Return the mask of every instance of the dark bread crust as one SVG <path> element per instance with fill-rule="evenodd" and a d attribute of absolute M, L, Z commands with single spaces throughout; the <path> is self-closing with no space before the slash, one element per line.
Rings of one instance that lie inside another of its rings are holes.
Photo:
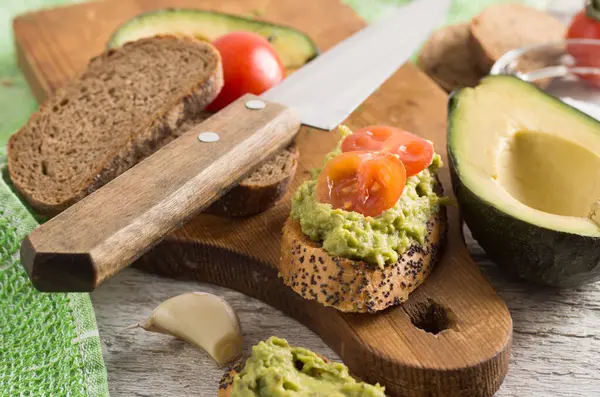
<path fill-rule="evenodd" d="M 122 55 L 134 48 L 150 43 L 157 43 L 164 45 L 180 41 L 203 47 L 213 66 L 203 79 L 192 83 L 172 101 L 146 119 L 146 123 L 138 126 L 125 145 L 113 148 L 113 152 L 105 157 L 110 161 L 97 165 L 93 172 L 86 173 L 84 180 L 69 197 L 51 200 L 42 192 L 36 190 L 37 186 L 28 185 L 28 180 L 19 174 L 19 145 L 19 140 L 23 137 L 28 126 L 40 120 L 42 114 L 51 113 L 58 102 L 70 99 L 68 95 L 68 87 L 60 89 L 33 114 L 27 124 L 10 138 L 8 146 L 8 166 L 11 179 L 16 189 L 38 213 L 46 215 L 55 215 L 99 188 L 143 159 L 171 140 L 171 132 L 187 118 L 199 112 L 217 96 L 223 85 L 223 79 L 220 56 L 215 48 L 207 44 L 189 37 L 158 36 L 127 43 L 119 49 L 111 49 L 92 59 L 83 74 L 71 84 L 76 84 L 86 77 L 92 71 L 97 72 L 103 63 L 116 55 Z"/>

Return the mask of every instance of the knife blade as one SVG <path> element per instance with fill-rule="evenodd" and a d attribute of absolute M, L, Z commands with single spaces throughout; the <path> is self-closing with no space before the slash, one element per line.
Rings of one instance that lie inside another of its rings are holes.
<path fill-rule="evenodd" d="M 303 124 L 328 131 L 334 128 L 345 119 L 378 87 L 394 73 L 414 52 L 440 22 L 447 13 L 451 0 L 416 0 L 406 5 L 395 9 L 382 19 L 372 24 L 339 43 L 328 51 L 287 78 L 284 83 L 273 87 L 262 95 L 263 98 L 287 105 L 298 111 Z"/>
<path fill-rule="evenodd" d="M 416 0 L 397 10 L 382 20 L 356 33 L 296 72 L 260 97 L 247 94 L 219 112 L 36 229 L 25 238 L 21 246 L 21 261 L 35 287 L 42 291 L 77 292 L 91 291 L 146 252 L 170 233 L 215 201 L 259 164 L 291 142 L 302 123 L 313 127 L 330 130 L 343 120 L 365 99 L 401 66 L 438 23 L 447 10 L 450 0 Z"/>

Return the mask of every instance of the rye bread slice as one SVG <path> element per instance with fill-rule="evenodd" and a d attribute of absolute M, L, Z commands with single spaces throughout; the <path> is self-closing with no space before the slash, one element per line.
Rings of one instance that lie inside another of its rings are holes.
<path fill-rule="evenodd" d="M 490 71 L 480 69 L 479 64 L 474 58 L 475 56 L 470 43 L 470 24 L 462 23 L 441 28 L 435 31 L 426 42 L 419 53 L 418 62 L 419 67 L 443 88 L 449 92 L 465 87 L 473 87 L 477 85 L 480 79 Z"/>
<path fill-rule="evenodd" d="M 567 29 L 559 20 L 547 13 L 519 3 L 505 3 L 489 6 L 471 21 L 471 44 L 480 68 L 488 71 L 500 57 L 509 51 L 527 46 L 563 40 Z"/>
<path fill-rule="evenodd" d="M 296 172 L 299 153 L 296 146 L 293 142 L 291 145 L 277 153 L 256 169 L 236 186 L 205 210 L 204 212 L 222 216 L 239 217 L 253 215 L 267 210 L 279 201 L 285 194 Z M 173 139 L 185 133 L 209 117 L 211 113 L 201 112 L 183 122 L 180 127 L 173 131 Z"/>
<path fill-rule="evenodd" d="M 8 163 L 10 178 L 19 192 L 35 210 L 42 214 L 55 215 L 122 173 L 172 139 L 173 132 L 187 119 L 197 114 L 216 97 L 223 84 L 221 61 L 217 50 L 209 44 L 188 37 L 158 36 L 129 43 L 118 49 L 111 49 L 92 59 L 84 73 L 47 100 L 20 131 L 11 137 L 8 146 Z"/>
<path fill-rule="evenodd" d="M 290 145 L 276 154 L 254 171 L 239 184 L 205 210 L 205 212 L 217 215 L 235 217 L 247 216 L 266 211 L 277 203 L 285 194 L 294 177 L 297 168 L 299 152 L 295 144 Z"/>

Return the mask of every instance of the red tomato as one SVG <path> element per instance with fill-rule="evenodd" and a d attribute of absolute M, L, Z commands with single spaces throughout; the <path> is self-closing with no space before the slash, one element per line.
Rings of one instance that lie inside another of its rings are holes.
<path fill-rule="evenodd" d="M 600 21 L 588 16 L 585 9 L 575 16 L 572 21 L 567 32 L 567 39 L 600 39 Z M 587 67 L 600 67 L 600 49 L 596 49 L 595 47 L 577 44 L 568 44 L 568 51 L 575 59 L 578 66 Z M 600 85 L 600 75 L 592 74 L 579 74 L 580 77 L 596 85 Z"/>
<path fill-rule="evenodd" d="M 397 128 L 386 126 L 371 126 L 360 129 L 343 140 L 342 145 L 342 152 L 359 151 L 385 151 L 398 155 L 406 168 L 406 173 L 407 177 L 417 174 L 431 164 L 434 154 L 434 149 L 432 143 L 418 136 L 406 131 Z"/>
<path fill-rule="evenodd" d="M 367 216 L 376 216 L 395 205 L 402 194 L 406 181 L 406 172 L 402 163 L 397 156 L 388 153 L 352 151 L 336 156 L 326 164 L 318 178 L 316 188 L 316 197 L 319 202 L 331 204 L 333 208 L 338 208 L 348 211 L 355 211 Z"/>
<path fill-rule="evenodd" d="M 569 28 L 567 32 L 567 38 L 581 38 L 600 39 L 600 23 L 598 20 L 588 17 L 585 9 L 577 14 L 573 19 L 570 24 Z"/>
<path fill-rule="evenodd" d="M 283 80 L 285 70 L 279 57 L 271 45 L 264 37 L 252 32 L 233 32 L 217 38 L 212 44 L 219 50 L 222 59 L 224 80 L 224 87 L 214 101 L 206 109 L 210 111 L 218 111 L 243 95 L 249 93 L 259 95 Z"/>

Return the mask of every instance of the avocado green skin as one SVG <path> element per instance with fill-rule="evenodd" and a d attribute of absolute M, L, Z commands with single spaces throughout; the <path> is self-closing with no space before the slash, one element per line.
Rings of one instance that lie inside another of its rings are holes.
<path fill-rule="evenodd" d="M 574 287 L 600 280 L 600 238 L 583 236 L 540 227 L 516 218 L 503 212 L 490 203 L 483 200 L 462 184 L 458 170 L 460 159 L 456 158 L 452 148 L 453 111 L 459 104 L 460 89 L 451 94 L 449 105 L 448 138 L 447 147 L 453 190 L 458 201 L 461 213 L 473 236 L 494 262 L 512 274 L 535 283 L 559 288 Z"/>
<path fill-rule="evenodd" d="M 288 26 L 280 25 L 248 18 L 211 11 L 197 9 L 175 8 L 171 8 L 148 11 L 140 14 L 126 21 L 115 30 L 108 41 L 107 45 L 107 49 L 116 47 L 117 40 L 119 36 L 129 29 L 129 24 L 133 21 L 162 14 L 167 18 L 171 15 L 185 14 L 188 13 L 193 15 L 199 13 L 218 16 L 225 17 L 233 21 L 238 21 L 248 23 L 254 23 L 286 31 L 286 30 L 302 36 L 305 41 L 309 43 L 314 53 L 305 61 L 308 62 L 319 56 L 320 51 L 313 40 L 306 34 L 298 30 Z"/>

